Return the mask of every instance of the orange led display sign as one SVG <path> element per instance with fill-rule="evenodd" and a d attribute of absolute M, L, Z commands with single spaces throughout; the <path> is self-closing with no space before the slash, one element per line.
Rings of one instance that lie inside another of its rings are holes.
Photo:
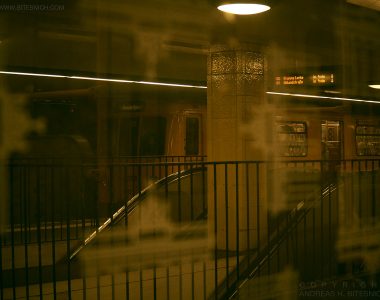
<path fill-rule="evenodd" d="M 276 79 L 276 85 L 303 85 L 304 83 L 304 76 L 300 76 L 277 76 Z"/>
<path fill-rule="evenodd" d="M 334 79 L 334 74 L 330 73 L 332 74 L 313 74 L 312 76 L 312 80 L 313 84 L 333 84 L 335 82 Z"/>
<path fill-rule="evenodd" d="M 284 75 L 275 77 L 275 86 L 327 86 L 331 86 L 335 85 L 336 81 L 336 75 L 333 73 L 314 72 L 316 73 L 304 74 Z"/>

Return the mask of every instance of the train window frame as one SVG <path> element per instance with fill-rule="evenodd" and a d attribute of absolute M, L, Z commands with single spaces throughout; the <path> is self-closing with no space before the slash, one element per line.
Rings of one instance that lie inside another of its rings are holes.
<path fill-rule="evenodd" d="M 324 160 L 332 160 L 339 161 L 343 158 L 345 154 L 344 149 L 345 142 L 344 141 L 344 121 L 340 119 L 325 119 L 325 118 L 321 120 L 321 158 Z"/>
<path fill-rule="evenodd" d="M 308 132 L 307 123 L 304 121 L 294 121 L 291 120 L 287 121 L 275 121 L 276 131 L 275 130 L 276 137 L 276 141 L 278 144 L 280 149 L 278 155 L 281 157 L 307 157 L 308 153 Z M 294 151 L 294 149 L 299 149 L 298 151 Z M 283 128 L 287 128 L 286 130 Z"/>
<path fill-rule="evenodd" d="M 355 140 L 356 156 L 380 156 L 380 123 L 374 123 L 361 121 L 357 121 L 354 132 L 355 136 Z"/>

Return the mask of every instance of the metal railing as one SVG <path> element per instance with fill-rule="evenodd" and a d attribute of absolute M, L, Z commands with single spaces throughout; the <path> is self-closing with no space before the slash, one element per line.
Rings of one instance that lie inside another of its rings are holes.
<path fill-rule="evenodd" d="M 110 216 L 127 201 L 153 182 L 186 167 L 185 162 L 195 162 L 204 160 L 204 156 L 148 156 L 146 157 L 121 157 L 104 159 L 94 162 L 77 158 L 44 158 L 16 159 L 12 160 L 9 165 L 10 197 L 10 217 L 12 226 L 7 231 L 13 230 L 14 244 L 36 243 L 38 238 L 36 232 L 40 232 L 40 241 L 48 241 L 52 239 L 52 232 L 55 240 L 67 240 L 67 226 L 71 227 L 70 238 L 76 239 L 80 236 L 83 229 L 91 230 L 99 225 L 98 223 L 106 219 Z M 3 242 L 8 244 L 8 240 L 5 235 Z"/>
<path fill-rule="evenodd" d="M 94 163 L 71 160 L 19 161 L 9 165 L 11 195 L 8 231 L 1 237 L 0 264 L 0 299 L 30 298 L 36 296 L 43 298 L 94 299 L 224 299 L 232 297 L 245 299 L 257 279 L 267 275 L 274 276 L 291 266 L 302 283 L 356 273 L 358 253 L 347 253 L 345 246 L 357 246 L 348 237 L 350 229 L 366 233 L 370 229 L 376 230 L 380 212 L 379 160 L 263 162 L 257 161 L 206 162 L 203 157 L 194 160 L 136 161 L 121 159 L 104 160 Z M 369 245 L 366 250 L 370 255 L 376 245 Z"/>

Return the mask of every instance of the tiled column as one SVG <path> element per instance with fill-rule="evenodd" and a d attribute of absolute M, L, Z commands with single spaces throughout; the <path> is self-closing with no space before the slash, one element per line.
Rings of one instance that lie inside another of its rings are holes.
<path fill-rule="evenodd" d="M 264 87 L 264 56 L 259 49 L 251 45 L 243 45 L 235 48 L 216 46 L 211 48 L 208 59 L 207 137 L 208 161 L 238 161 L 263 159 L 262 147 L 255 147 L 256 142 L 244 129 L 248 123 L 252 121 L 252 113 L 259 111 L 265 100 Z M 209 228 L 211 232 L 216 233 L 217 248 L 223 250 L 243 251 L 247 249 L 247 240 L 251 248 L 255 248 L 257 244 L 257 228 L 262 226 L 255 221 L 260 213 L 260 222 L 266 223 L 266 214 L 265 196 L 262 192 L 259 197 L 253 192 L 258 179 L 254 176 L 258 173 L 251 166 L 250 179 L 246 180 L 246 165 L 240 164 L 236 170 L 236 165 L 229 165 L 226 169 L 224 165 L 216 165 L 216 189 L 214 190 L 215 177 L 213 166 L 208 169 Z M 247 196 L 247 184 L 252 191 L 252 195 Z M 259 169 L 260 177 L 264 178 L 265 174 Z M 260 228 L 260 235 L 264 235 Z M 215 211 L 215 201 L 217 206 Z"/>

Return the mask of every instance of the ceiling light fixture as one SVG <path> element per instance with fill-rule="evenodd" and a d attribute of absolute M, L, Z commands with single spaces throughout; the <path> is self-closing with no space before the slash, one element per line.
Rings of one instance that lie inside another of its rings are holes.
<path fill-rule="evenodd" d="M 234 1 L 232 0 L 227 0 L 225 1 L 221 0 L 217 8 L 222 11 L 228 13 L 240 15 L 248 15 L 257 14 L 263 12 L 264 12 L 270 9 L 270 7 L 267 2 L 268 1 L 263 1 L 257 0 L 253 1 L 247 0 L 243 0 L 239 1 L 239 0 Z"/>
<path fill-rule="evenodd" d="M 368 86 L 371 88 L 376 89 L 380 89 L 380 84 L 372 84 Z"/>

